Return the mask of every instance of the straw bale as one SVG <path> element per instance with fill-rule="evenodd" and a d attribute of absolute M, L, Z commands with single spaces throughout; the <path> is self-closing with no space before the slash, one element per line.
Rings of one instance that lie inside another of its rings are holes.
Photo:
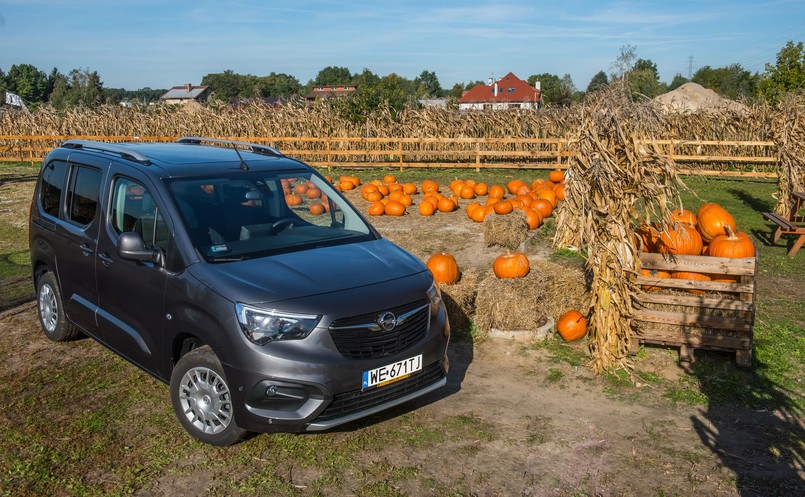
<path fill-rule="evenodd" d="M 462 270 L 460 280 L 452 285 L 441 284 L 440 288 L 453 335 L 460 337 L 464 336 L 469 337 L 472 326 L 472 317 L 475 313 L 475 307 L 479 276 L 478 270 L 472 266 Z"/>
<path fill-rule="evenodd" d="M 583 270 L 545 261 L 532 261 L 530 273 L 523 278 L 499 279 L 490 272 L 479 284 L 476 300 L 476 324 L 480 333 L 487 334 L 491 328 L 502 330 L 535 330 L 545 323 L 547 316 L 557 320 L 566 309 L 575 308 L 585 311 L 583 303 L 588 300 L 585 277 Z"/>
<path fill-rule="evenodd" d="M 510 249 L 516 249 L 525 241 L 528 236 L 528 226 L 525 213 L 518 209 L 509 214 L 501 215 L 491 213 L 484 219 L 483 226 L 483 232 L 484 242 L 486 246 L 498 245 Z"/>

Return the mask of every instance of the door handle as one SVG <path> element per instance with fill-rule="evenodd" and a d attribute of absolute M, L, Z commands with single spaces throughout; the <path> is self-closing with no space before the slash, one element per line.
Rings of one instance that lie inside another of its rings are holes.
<path fill-rule="evenodd" d="M 103 265 L 107 267 L 111 265 L 114 261 L 107 253 L 100 253 L 98 257 L 101 261 Z"/>
<path fill-rule="evenodd" d="M 94 253 L 94 252 L 93 248 L 89 245 L 85 243 L 79 246 L 80 250 L 81 249 L 82 253 L 84 256 L 88 256 Z"/>

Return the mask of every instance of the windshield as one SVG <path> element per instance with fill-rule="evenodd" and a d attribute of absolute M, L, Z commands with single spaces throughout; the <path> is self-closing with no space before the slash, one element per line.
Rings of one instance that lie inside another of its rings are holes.
<path fill-rule="evenodd" d="M 289 172 L 240 171 L 218 176 L 182 178 L 169 181 L 168 185 L 195 248 L 208 262 L 223 262 L 240 260 L 278 253 L 374 239 L 375 235 L 363 220 L 326 180 L 311 172 L 297 170 Z"/>

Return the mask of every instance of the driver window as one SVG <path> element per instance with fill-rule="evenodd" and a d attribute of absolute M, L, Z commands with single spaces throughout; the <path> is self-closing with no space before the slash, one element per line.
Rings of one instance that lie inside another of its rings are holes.
<path fill-rule="evenodd" d="M 111 215 L 111 224 L 116 233 L 131 231 L 139 233 L 148 247 L 157 246 L 164 250 L 168 249 L 169 232 L 156 206 L 150 193 L 144 185 L 132 179 L 121 177 L 115 180 L 113 192 Z"/>

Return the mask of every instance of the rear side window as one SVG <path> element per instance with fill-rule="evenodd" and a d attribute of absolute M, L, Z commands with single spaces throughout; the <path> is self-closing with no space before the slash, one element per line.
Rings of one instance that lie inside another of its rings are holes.
<path fill-rule="evenodd" d="M 65 162 L 57 161 L 51 161 L 43 168 L 40 191 L 40 201 L 43 211 L 47 214 L 58 218 L 61 202 L 61 197 L 64 184 L 66 171 L 67 167 Z"/>
<path fill-rule="evenodd" d="M 94 168 L 83 166 L 76 166 L 72 171 L 70 184 L 68 190 L 68 218 L 80 225 L 88 225 L 95 219 L 97 212 L 98 202 L 100 195 L 101 182 L 102 174 L 100 170 Z"/>

